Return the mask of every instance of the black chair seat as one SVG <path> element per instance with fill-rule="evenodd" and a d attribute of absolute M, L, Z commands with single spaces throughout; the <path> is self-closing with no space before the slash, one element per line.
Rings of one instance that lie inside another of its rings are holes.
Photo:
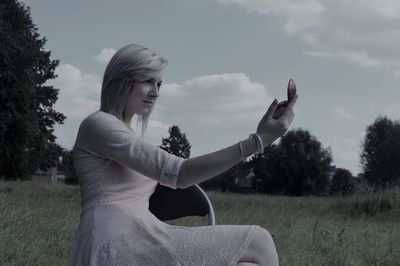
<path fill-rule="evenodd" d="M 158 184 L 154 192 L 149 199 L 149 209 L 156 217 L 162 221 L 167 221 L 189 216 L 209 216 L 209 224 L 215 224 L 214 211 L 212 205 L 205 192 L 197 184 L 181 190 L 180 188 L 174 189 Z"/>

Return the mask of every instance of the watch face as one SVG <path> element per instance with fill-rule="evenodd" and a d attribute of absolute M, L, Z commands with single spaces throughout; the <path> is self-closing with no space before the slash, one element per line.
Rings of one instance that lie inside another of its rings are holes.
<path fill-rule="evenodd" d="M 288 85 L 287 93 L 288 97 L 288 101 L 291 101 L 296 94 L 296 85 L 293 79 L 290 79 Z"/>

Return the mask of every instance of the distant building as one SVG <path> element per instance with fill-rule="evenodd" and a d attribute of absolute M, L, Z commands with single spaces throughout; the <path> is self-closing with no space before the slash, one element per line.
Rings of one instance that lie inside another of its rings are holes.
<path fill-rule="evenodd" d="M 253 168 L 249 168 L 251 169 L 238 169 L 235 174 L 235 184 L 241 193 L 242 192 L 247 193 L 251 193 L 260 191 L 261 184 L 262 180 L 260 178 L 256 178 L 256 176 L 254 173 Z"/>
<path fill-rule="evenodd" d="M 60 171 L 59 172 L 57 167 L 53 167 L 46 170 L 48 171 L 43 171 L 39 169 L 32 175 L 31 176 L 31 180 L 32 182 L 45 183 L 53 184 L 54 183 L 64 183 L 65 179 L 65 175 L 61 172 Z"/>

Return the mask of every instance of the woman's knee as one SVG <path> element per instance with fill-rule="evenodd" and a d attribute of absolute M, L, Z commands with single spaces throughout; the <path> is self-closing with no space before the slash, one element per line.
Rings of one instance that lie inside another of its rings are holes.
<path fill-rule="evenodd" d="M 253 240 L 250 244 L 251 245 L 250 249 L 252 250 L 252 254 L 257 257 L 257 261 L 254 261 L 262 265 L 279 265 L 278 261 L 278 257 L 274 241 L 272 235 L 264 227 L 259 226 Z"/>
<path fill-rule="evenodd" d="M 260 226 L 259 226 L 258 230 L 258 234 L 259 236 L 261 241 L 263 242 L 270 243 L 274 243 L 273 238 L 270 232 L 264 228 Z"/>

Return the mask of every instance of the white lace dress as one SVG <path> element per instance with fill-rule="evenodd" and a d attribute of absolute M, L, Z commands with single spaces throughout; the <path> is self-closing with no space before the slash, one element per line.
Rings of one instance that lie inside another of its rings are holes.
<path fill-rule="evenodd" d="M 115 116 L 98 110 L 84 119 L 80 126 L 73 150 L 74 166 L 80 181 L 81 203 L 80 221 L 68 253 L 68 265 L 136 265 L 140 266 L 153 265 L 171 266 L 176 265 L 222 265 L 236 265 L 239 259 L 255 233 L 259 225 L 223 225 L 190 227 L 170 225 L 159 220 L 148 209 L 150 197 L 158 183 L 175 189 L 180 166 L 185 159 L 173 155 L 154 145 L 145 141 Z"/>

